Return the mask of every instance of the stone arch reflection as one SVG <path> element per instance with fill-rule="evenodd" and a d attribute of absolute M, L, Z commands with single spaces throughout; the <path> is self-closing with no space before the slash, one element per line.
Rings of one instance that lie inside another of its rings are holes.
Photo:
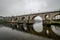
<path fill-rule="evenodd" d="M 43 30 L 43 21 L 41 17 L 40 16 L 36 16 L 35 18 L 34 16 L 33 22 L 34 20 L 33 29 L 37 32 L 42 32 Z"/>
<path fill-rule="evenodd" d="M 51 24 L 51 28 L 52 30 L 55 34 L 60 36 L 60 26 L 52 25 Z"/>
<path fill-rule="evenodd" d="M 26 19 L 25 17 L 22 17 L 23 23 L 23 30 L 25 30 L 26 32 L 27 28 L 27 25 L 26 22 L 27 24 Z"/>

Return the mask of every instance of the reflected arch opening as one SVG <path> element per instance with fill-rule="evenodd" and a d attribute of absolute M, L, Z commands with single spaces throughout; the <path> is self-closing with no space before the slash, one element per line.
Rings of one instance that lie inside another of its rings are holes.
<path fill-rule="evenodd" d="M 36 18 L 35 16 L 33 20 L 34 22 L 33 27 L 34 31 L 38 32 L 42 32 L 43 30 L 43 20 L 40 16 L 36 16 Z"/>
<path fill-rule="evenodd" d="M 60 36 L 60 25 L 51 25 L 51 28 L 54 33 L 59 36 Z M 60 14 L 55 15 L 53 18 L 52 18 L 54 22 L 58 24 L 60 21 Z"/>

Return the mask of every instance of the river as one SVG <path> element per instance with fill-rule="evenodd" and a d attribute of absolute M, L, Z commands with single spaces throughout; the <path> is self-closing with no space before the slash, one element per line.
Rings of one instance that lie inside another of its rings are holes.
<path fill-rule="evenodd" d="M 53 40 L 48 38 L 42 37 L 41 37 L 34 35 L 30 34 L 20 31 L 19 31 L 15 29 L 13 29 L 9 27 L 4 25 L 0 25 L 0 40 Z"/>

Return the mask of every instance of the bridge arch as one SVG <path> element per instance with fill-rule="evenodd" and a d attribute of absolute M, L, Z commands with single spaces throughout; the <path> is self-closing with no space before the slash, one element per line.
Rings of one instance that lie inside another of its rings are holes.
<path fill-rule="evenodd" d="M 45 16 L 45 20 L 46 20 L 50 17 L 49 16 L 47 13 Z"/>
<path fill-rule="evenodd" d="M 57 14 L 53 16 L 53 19 L 60 19 L 60 14 Z"/>
<path fill-rule="evenodd" d="M 22 17 L 23 25 L 22 26 L 24 31 L 27 31 L 28 29 L 27 24 L 26 20 L 27 21 L 25 17 L 24 16 Z"/>
<path fill-rule="evenodd" d="M 60 12 L 53 12 L 55 13 L 50 13 L 50 20 L 52 21 L 54 18 L 55 17 L 58 15 L 60 15 Z"/>
<path fill-rule="evenodd" d="M 26 17 L 22 17 L 21 20 L 24 20 L 25 18 Z"/>
<path fill-rule="evenodd" d="M 43 30 L 43 19 L 39 16 L 34 16 L 33 19 L 33 23 L 34 21 L 33 26 L 34 31 L 38 32 L 42 32 Z"/>

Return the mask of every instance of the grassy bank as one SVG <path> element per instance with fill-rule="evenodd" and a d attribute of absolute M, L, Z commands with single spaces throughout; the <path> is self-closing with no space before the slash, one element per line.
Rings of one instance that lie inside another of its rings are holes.
<path fill-rule="evenodd" d="M 2 19 L 0 19 L 0 24 L 4 24 L 8 22 L 7 21 Z"/>
<path fill-rule="evenodd" d="M 51 24 L 60 25 L 60 21 L 54 21 L 52 22 L 51 23 Z"/>
<path fill-rule="evenodd" d="M 53 20 L 54 21 L 50 23 L 55 23 L 60 24 L 60 19 L 57 19 Z"/>

